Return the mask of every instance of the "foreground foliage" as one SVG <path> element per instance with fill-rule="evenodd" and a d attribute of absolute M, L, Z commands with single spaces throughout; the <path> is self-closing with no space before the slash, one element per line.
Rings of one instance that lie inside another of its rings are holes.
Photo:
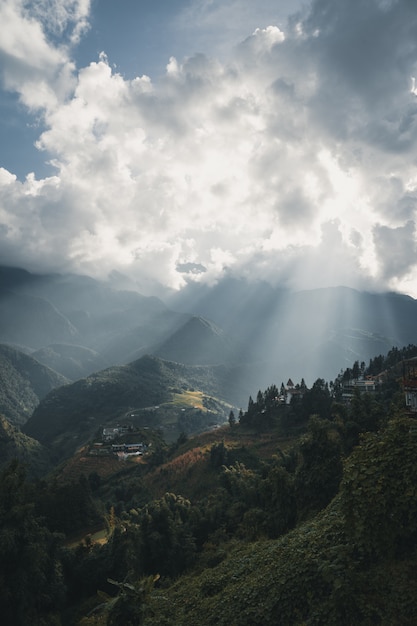
<path fill-rule="evenodd" d="M 278 540 L 259 542 L 233 550 L 224 562 L 199 574 L 181 579 L 168 591 L 154 593 L 151 605 L 155 618 L 148 617 L 144 623 L 150 626 L 158 624 L 182 625 L 196 623 L 243 626 L 247 625 L 306 624 L 415 624 L 417 619 L 417 576 L 415 567 L 417 562 L 417 467 L 415 463 L 417 432 L 415 421 L 406 418 L 393 421 L 384 433 L 367 435 L 346 463 L 339 494 L 327 508 L 312 521 L 304 524 Z"/>
<path fill-rule="evenodd" d="M 248 411 L 221 431 L 193 439 L 183 436 L 174 444 L 155 451 L 148 463 L 126 465 L 110 478 L 92 474 L 65 481 L 55 478 L 28 483 L 22 466 L 15 461 L 0 474 L 0 609 L 8 624 L 104 625 L 187 626 L 191 624 L 239 626 L 354 624 L 390 626 L 417 624 L 417 421 L 404 416 L 396 378 L 389 379 L 375 395 L 353 393 L 349 405 L 340 401 L 342 375 L 332 388 L 319 378 L 309 391 L 305 386 L 289 406 L 277 402 L 277 388 L 272 387 L 249 403 Z M 100 527 L 106 540 L 96 544 L 87 532 Z M 71 533 L 79 532 L 79 543 L 70 542 Z"/>
<path fill-rule="evenodd" d="M 59 611 L 63 607 L 66 592 L 59 556 L 59 537 L 51 533 L 34 510 L 33 498 L 22 467 L 16 462 L 12 462 L 0 475 L 0 613 L 4 624 L 60 624 Z"/>

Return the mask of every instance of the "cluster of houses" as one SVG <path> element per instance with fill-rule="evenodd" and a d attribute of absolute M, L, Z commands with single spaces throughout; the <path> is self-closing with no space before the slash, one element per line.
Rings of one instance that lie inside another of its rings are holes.
<path fill-rule="evenodd" d="M 372 376 L 360 377 L 356 379 L 352 379 L 342 382 L 342 401 L 349 404 L 354 395 L 356 390 L 362 393 L 375 393 L 383 380 L 383 375 L 376 376 Z"/>
<path fill-rule="evenodd" d="M 417 357 L 402 361 L 402 381 L 406 407 L 411 414 L 417 415 Z M 374 393 L 385 379 L 386 373 L 384 372 L 376 376 L 363 377 L 345 382 L 343 384 L 343 390 L 342 397 L 345 402 L 349 403 L 356 389 L 362 392 Z"/>
<path fill-rule="evenodd" d="M 354 395 L 356 390 L 362 393 L 375 393 L 382 382 L 383 382 L 385 374 L 374 376 L 361 376 L 357 378 L 353 378 L 342 382 L 342 401 L 349 404 Z M 305 384 L 295 385 L 290 377 L 286 386 L 281 385 L 280 394 L 276 400 L 281 404 L 290 404 L 293 397 L 297 397 L 302 398 L 307 388 Z M 416 380 L 416 394 L 417 392 L 417 378 Z M 417 360 L 416 362 L 416 371 L 417 369 Z M 417 395 L 416 397 L 416 404 L 417 402 Z"/>
<path fill-rule="evenodd" d="M 380 386 L 386 379 L 387 373 L 383 372 L 375 376 L 367 375 L 368 376 L 361 375 L 356 378 L 342 381 L 342 402 L 349 404 L 357 391 L 372 394 L 376 392 Z M 417 357 L 402 361 L 403 375 L 403 387 L 406 407 L 410 413 L 417 414 Z M 295 385 L 290 377 L 285 387 L 282 382 L 279 395 L 274 400 L 279 404 L 290 404 L 292 398 L 297 397 L 302 398 L 307 388 L 304 383 Z"/>
<path fill-rule="evenodd" d="M 111 443 L 120 438 L 134 432 L 134 428 L 131 426 L 120 426 L 102 429 L 102 441 L 94 443 L 90 449 L 89 454 L 92 456 L 106 456 L 115 455 L 121 460 L 125 460 L 130 457 L 141 456 L 147 451 L 148 447 L 145 443 L 141 442 L 128 443 L 124 442 Z"/>
<path fill-rule="evenodd" d="M 143 455 L 147 450 L 147 445 L 142 442 L 127 443 L 114 441 L 122 437 L 133 434 L 135 429 L 131 424 L 102 429 L 102 441 L 94 443 L 90 449 L 89 454 L 96 456 L 105 456 L 116 455 L 120 460 L 125 460 L 130 457 Z M 417 414 L 417 357 L 403 361 L 403 385 L 406 406 L 410 413 Z M 376 376 L 363 376 L 343 382 L 342 399 L 348 405 L 356 391 L 371 393 L 375 393 L 383 380 L 384 374 Z M 294 396 L 302 397 L 306 389 L 305 385 L 295 385 L 290 378 L 285 387 L 282 383 L 279 396 L 275 400 L 283 404 L 289 404 Z"/>
<path fill-rule="evenodd" d="M 141 456 L 147 451 L 147 447 L 144 443 L 140 442 L 141 443 L 130 443 L 116 444 L 112 444 L 111 448 L 112 450 L 112 454 L 116 455 L 120 459 L 125 460 L 130 457 L 135 456 Z"/>

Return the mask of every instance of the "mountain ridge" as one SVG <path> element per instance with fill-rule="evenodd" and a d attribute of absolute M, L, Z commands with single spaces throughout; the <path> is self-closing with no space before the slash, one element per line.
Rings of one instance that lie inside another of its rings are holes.
<path fill-rule="evenodd" d="M 201 285 L 188 286 L 163 302 L 158 298 L 144 296 L 134 291 L 116 290 L 104 283 L 89 277 L 73 275 L 53 275 L 37 276 L 10 270 L 3 280 L 4 289 L 0 289 L 0 320 L 8 319 L 10 323 L 0 326 L 0 339 L 7 343 L 20 344 L 27 352 L 38 350 L 46 362 L 65 374 L 69 374 L 67 357 L 50 354 L 56 344 L 69 344 L 94 351 L 103 362 L 115 365 L 125 365 L 147 354 L 154 354 L 170 361 L 207 365 L 217 364 L 246 366 L 250 394 L 269 383 L 304 377 L 307 382 L 312 383 L 318 370 L 328 380 L 354 360 L 362 362 L 393 347 L 417 342 L 417 300 L 403 294 L 363 292 L 349 287 L 320 288 L 295 292 L 260 281 L 251 283 L 242 279 L 225 279 L 212 287 Z M 73 376 L 78 378 L 92 374 L 92 368 L 79 357 Z M 29 311 L 28 299 L 39 297 L 45 315 Z M 58 315 L 54 323 L 47 323 L 46 309 Z M 16 279 L 15 293 L 10 297 L 14 275 Z M 62 327 L 64 338 L 52 330 Z"/>
<path fill-rule="evenodd" d="M 194 365 L 211 365 L 221 363 L 231 363 L 236 361 L 237 347 L 231 338 L 227 336 L 224 331 L 212 322 L 201 316 L 195 316 L 193 315 L 177 330 L 164 342 L 155 349 L 154 354 L 163 359 L 171 361 L 177 361 L 185 364 Z"/>

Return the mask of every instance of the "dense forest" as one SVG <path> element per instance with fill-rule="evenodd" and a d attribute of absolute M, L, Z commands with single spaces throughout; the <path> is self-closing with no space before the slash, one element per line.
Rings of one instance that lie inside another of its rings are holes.
<path fill-rule="evenodd" d="M 329 383 L 319 377 L 309 389 L 305 382 L 273 385 L 249 399 L 246 411 L 230 412 L 228 424 L 213 432 L 188 438 L 184 433 L 170 446 L 162 440 L 142 463 L 126 463 L 110 474 L 102 471 L 66 473 L 61 467 L 42 479 L 28 480 L 23 464 L 13 460 L 0 474 L 0 607 L 3 623 L 14 625 L 121 625 L 174 626 L 194 624 L 255 625 L 390 624 L 417 624 L 417 421 L 406 412 L 402 388 L 401 361 L 417 355 L 417 347 L 409 346 L 349 367 Z M 353 383 L 372 379 L 372 393 Z"/>

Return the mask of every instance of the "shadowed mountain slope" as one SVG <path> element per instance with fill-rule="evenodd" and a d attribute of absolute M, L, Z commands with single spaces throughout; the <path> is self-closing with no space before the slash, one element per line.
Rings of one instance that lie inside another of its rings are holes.
<path fill-rule="evenodd" d="M 81 346 L 65 344 L 53 344 L 40 349 L 32 354 L 35 359 L 46 366 L 60 373 L 68 379 L 73 381 L 84 377 L 96 371 L 103 369 L 109 365 L 103 357 L 92 349 Z"/>
<path fill-rule="evenodd" d="M 17 459 L 25 465 L 29 477 L 41 477 L 45 475 L 51 467 L 48 450 L 37 441 L 22 433 L 19 429 L 12 425 L 7 418 L 0 414 L 0 468 L 4 467 L 10 461 Z"/>
<path fill-rule="evenodd" d="M 54 342 L 75 342 L 81 339 L 78 331 L 63 313 L 59 311 L 51 302 L 41 297 L 18 293 L 3 291 L 0 298 L 0 341 L 29 347 L 35 349 Z"/>
<path fill-rule="evenodd" d="M 53 348 L 57 344 L 80 346 L 97 354 L 97 366 L 101 369 L 100 361 L 114 365 L 127 364 L 147 354 L 154 354 L 165 359 L 191 364 L 242 364 L 253 373 L 244 379 L 249 382 L 248 394 L 256 393 L 259 388 L 286 381 L 290 377 L 295 381 L 304 378 L 308 384 L 313 384 L 318 370 L 327 381 L 357 360 L 361 362 L 385 353 L 391 348 L 417 343 L 417 301 L 401 294 L 360 292 L 346 287 L 324 288 L 298 292 L 273 287 L 267 283 L 225 279 L 214 286 L 190 285 L 167 300 L 170 308 L 157 298 L 144 296 L 134 291 L 117 290 L 106 284 L 85 276 L 67 275 L 35 276 L 19 270 L 0 268 L 0 340 L 43 352 L 39 357 L 57 368 L 60 359 L 60 371 L 68 374 L 71 365 L 73 377 L 89 375 L 94 364 L 84 363 L 84 358 L 65 355 Z"/>
<path fill-rule="evenodd" d="M 259 379 L 254 380 L 254 387 L 286 379 L 290 376 L 294 379 L 304 378 L 311 383 L 319 371 L 329 381 L 341 369 L 350 366 L 355 360 L 366 361 L 378 354 L 385 354 L 391 347 L 406 345 L 417 342 L 417 301 L 407 296 L 391 293 L 369 293 L 343 287 L 327 288 L 296 292 L 272 287 L 266 283 L 227 279 L 210 288 L 203 285 L 191 286 L 171 298 L 170 304 L 179 310 L 191 310 L 196 314 L 210 319 L 217 324 L 241 346 L 240 361 L 256 363 Z"/>
<path fill-rule="evenodd" d="M 184 390 L 198 390 L 207 394 L 232 401 L 238 395 L 247 399 L 246 385 L 239 386 L 242 379 L 233 369 L 222 366 L 215 367 L 191 366 L 165 361 L 153 356 L 146 356 L 128 365 L 108 368 L 76 382 L 56 389 L 49 393 L 35 410 L 32 416 L 23 429 L 25 433 L 63 454 L 71 453 L 75 448 L 97 432 L 100 427 L 108 422 L 113 424 L 120 420 L 126 419 L 126 414 L 136 409 L 152 408 L 170 400 L 173 393 L 180 393 Z"/>
<path fill-rule="evenodd" d="M 25 347 L 25 351 L 40 350 L 39 356 L 46 363 L 54 364 L 58 370 L 73 378 L 86 375 L 109 364 L 125 364 L 152 351 L 152 347 L 166 340 L 190 316 L 170 311 L 157 297 L 146 297 L 135 291 L 117 290 L 89 277 L 73 275 L 51 275 L 39 276 L 14 268 L 0 267 L 0 341 Z M 96 365 L 90 367 L 86 353 L 81 356 L 80 347 L 96 352 Z M 56 348 L 57 344 L 74 345 L 74 351 L 69 355 L 70 349 Z M 73 354 L 78 347 L 78 356 Z"/>
<path fill-rule="evenodd" d="M 237 347 L 231 339 L 227 337 L 224 331 L 211 322 L 201 317 L 193 316 L 180 328 L 175 332 L 161 345 L 155 350 L 155 354 L 164 359 L 192 365 L 206 365 L 232 362 L 236 360 Z"/>
<path fill-rule="evenodd" d="M 40 363 L 33 358 L 9 346 L 0 345 L 0 411 L 12 424 L 21 425 L 25 423 L 41 400 L 45 396 L 53 389 L 67 383 L 66 378 Z"/>

